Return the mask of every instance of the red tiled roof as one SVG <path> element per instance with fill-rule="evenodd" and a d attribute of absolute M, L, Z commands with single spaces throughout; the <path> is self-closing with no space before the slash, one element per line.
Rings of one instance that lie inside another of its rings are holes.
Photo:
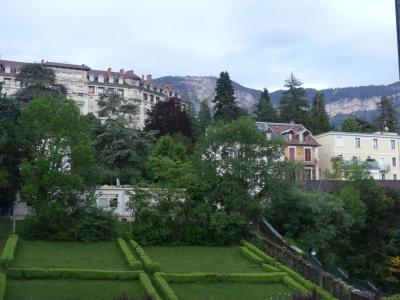
<path fill-rule="evenodd" d="M 280 137 L 283 142 L 288 145 L 302 145 L 317 146 L 321 146 L 313 136 L 310 131 L 305 128 L 303 124 L 280 123 L 272 123 L 266 122 L 267 125 L 276 136 Z M 289 140 L 284 137 L 284 133 L 290 131 L 288 130 L 293 130 L 292 139 L 293 140 Z M 308 134 L 304 134 L 303 142 L 299 140 L 299 134 L 297 134 L 301 132 L 308 132 Z"/>
<path fill-rule="evenodd" d="M 48 61 L 43 63 L 44 65 L 52 67 L 57 67 L 64 68 L 75 69 L 88 70 L 86 71 L 90 70 L 90 67 L 89 67 L 84 64 L 80 65 L 72 64 L 61 63 L 55 62 L 48 62 Z"/>

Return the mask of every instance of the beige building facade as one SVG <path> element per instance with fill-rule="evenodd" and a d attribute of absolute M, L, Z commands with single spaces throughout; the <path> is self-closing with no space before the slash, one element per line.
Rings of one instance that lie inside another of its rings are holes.
<path fill-rule="evenodd" d="M 112 91 L 119 93 L 129 103 L 137 104 L 138 110 L 137 115 L 134 116 L 132 127 L 139 128 L 143 127 L 146 116 L 146 109 L 149 109 L 154 103 L 165 100 L 170 97 L 181 98 L 169 85 L 161 87 L 154 84 L 151 75 L 139 77 L 133 70 L 127 71 L 122 70 L 115 72 L 110 68 L 107 70 L 94 70 L 85 65 L 79 65 L 42 61 L 41 64 L 54 70 L 57 83 L 64 85 L 67 89 L 68 94 L 68 98 L 74 100 L 82 114 L 94 113 L 97 117 L 98 108 L 97 104 L 102 94 Z M 0 60 L 0 82 L 3 82 L 3 93 L 9 95 L 13 95 L 20 89 L 21 85 L 16 77 L 22 67 L 27 63 L 23 62 Z"/>
<path fill-rule="evenodd" d="M 339 157 L 348 162 L 352 161 L 367 162 L 370 167 L 370 173 L 373 178 L 377 180 L 398 180 L 400 177 L 400 169 L 399 165 L 400 161 L 400 136 L 396 133 L 384 132 L 370 133 L 355 133 L 331 131 L 326 133 L 320 134 L 315 137 L 321 146 L 319 150 L 320 164 L 320 171 L 322 179 L 326 178 L 325 173 L 332 170 L 331 158 Z"/>

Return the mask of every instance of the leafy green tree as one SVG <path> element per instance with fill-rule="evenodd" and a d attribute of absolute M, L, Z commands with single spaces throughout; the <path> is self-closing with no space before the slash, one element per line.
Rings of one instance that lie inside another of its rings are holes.
<path fill-rule="evenodd" d="M 361 126 L 357 120 L 358 119 L 352 118 L 347 118 L 349 119 L 345 119 L 342 124 L 342 131 L 349 132 L 361 132 Z"/>
<path fill-rule="evenodd" d="M 280 101 L 280 118 L 286 122 L 292 121 L 296 123 L 301 123 L 307 126 L 309 121 L 309 110 L 306 98 L 306 91 L 302 86 L 302 82 L 296 78 L 292 73 L 289 78 L 285 80 L 285 87 L 288 89 L 284 91 Z"/>
<path fill-rule="evenodd" d="M 158 131 L 158 136 L 162 136 L 168 134 L 173 135 L 173 136 L 179 133 L 183 135 L 192 138 L 192 133 L 191 124 L 188 115 L 184 106 L 180 100 L 176 98 L 171 98 L 165 101 L 161 101 L 153 105 L 150 110 L 147 111 L 147 119 L 145 120 L 145 124 L 144 131 Z"/>
<path fill-rule="evenodd" d="M 216 95 L 213 101 L 214 105 L 214 119 L 225 122 L 230 122 L 237 119 L 242 115 L 242 111 L 237 104 L 234 94 L 234 89 L 229 75 L 227 71 L 220 73 L 220 76 L 216 84 Z"/>
<path fill-rule="evenodd" d="M 35 99 L 41 97 L 49 97 L 58 101 L 59 101 L 65 98 L 67 94 L 66 88 L 62 85 L 56 83 L 56 79 L 53 69 L 47 68 L 41 64 L 27 64 L 22 68 L 17 76 L 17 80 L 19 80 L 21 84 L 21 89 L 16 93 L 15 98 L 20 102 L 25 105 L 31 102 Z"/>
<path fill-rule="evenodd" d="M 267 89 L 265 87 L 264 89 L 260 96 L 258 104 L 256 106 L 255 113 L 257 122 L 258 121 L 263 121 L 274 122 L 278 120 L 277 112 L 274 106 L 273 105 Z"/>
<path fill-rule="evenodd" d="M 310 112 L 310 118 L 309 125 L 308 125 L 313 134 L 317 134 L 329 131 L 331 128 L 329 121 L 329 117 L 327 113 L 326 114 L 325 103 L 325 98 L 323 93 L 321 92 L 317 92 L 314 97 Z"/>
<path fill-rule="evenodd" d="M 200 102 L 200 107 L 198 115 L 198 120 L 200 128 L 202 133 L 204 133 L 206 128 L 210 123 L 212 119 L 211 111 L 206 101 L 204 100 Z"/>
<path fill-rule="evenodd" d="M 391 99 L 387 97 L 383 96 L 385 97 L 381 97 L 381 99 L 379 103 L 378 104 L 379 115 L 376 121 L 377 125 L 377 127 L 381 130 L 385 130 L 386 127 L 389 131 L 396 132 L 397 132 L 398 128 L 398 113 Z"/>
<path fill-rule="evenodd" d="M 371 178 L 368 162 L 353 161 L 349 162 L 344 161 L 341 157 L 335 157 L 331 158 L 332 170 L 327 172 L 326 172 L 325 176 L 329 179 L 334 180 L 339 180 L 358 181 L 365 180 Z"/>

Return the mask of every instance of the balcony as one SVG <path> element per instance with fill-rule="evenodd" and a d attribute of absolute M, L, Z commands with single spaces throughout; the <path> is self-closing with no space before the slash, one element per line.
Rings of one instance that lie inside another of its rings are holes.
<path fill-rule="evenodd" d="M 385 173 L 390 172 L 390 168 L 391 169 L 389 164 L 387 165 L 379 165 L 379 172 L 381 173 Z"/>

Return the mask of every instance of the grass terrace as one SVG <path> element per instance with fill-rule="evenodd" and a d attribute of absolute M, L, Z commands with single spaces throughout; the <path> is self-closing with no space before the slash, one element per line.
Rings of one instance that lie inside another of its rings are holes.
<path fill-rule="evenodd" d="M 192 272 L 220 273 L 224 274 L 231 273 L 259 273 L 264 271 L 261 268 L 248 260 L 241 255 L 237 246 L 229 247 L 186 246 L 166 247 L 160 246 L 154 247 L 144 247 L 145 252 L 150 256 L 152 260 L 159 263 L 162 271 L 167 272 L 187 273 Z"/>

